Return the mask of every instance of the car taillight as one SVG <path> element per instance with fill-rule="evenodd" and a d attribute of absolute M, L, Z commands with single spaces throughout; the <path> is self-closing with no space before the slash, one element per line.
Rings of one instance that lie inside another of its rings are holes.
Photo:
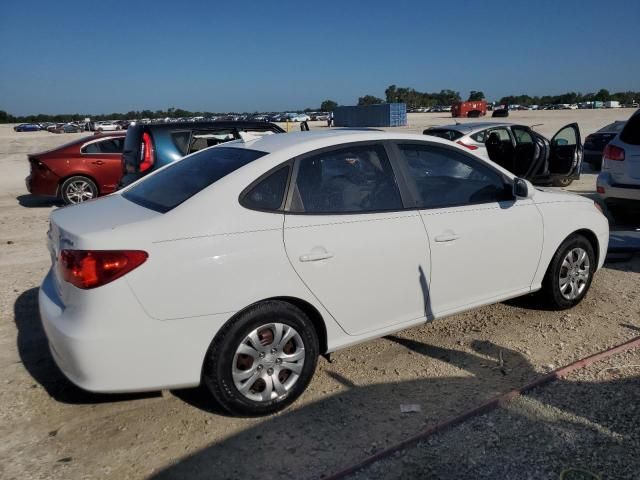
<path fill-rule="evenodd" d="M 43 163 L 39 160 L 33 157 L 29 159 L 32 169 L 32 171 L 37 169 L 41 171 L 42 172 L 46 172 L 50 170 L 47 165 Z"/>
<path fill-rule="evenodd" d="M 603 154 L 603 160 L 624 161 L 625 157 L 625 151 L 621 148 L 614 145 L 609 144 L 605 146 Z"/>
<path fill-rule="evenodd" d="M 148 257 L 147 252 L 136 250 L 98 250 L 94 251 L 86 250 L 62 250 L 59 259 L 59 266 L 63 279 L 81 289 L 89 289 L 98 287 L 106 284 L 128 273 L 145 262 Z"/>
<path fill-rule="evenodd" d="M 155 155 L 154 148 L 152 142 L 151 137 L 148 132 L 144 132 L 142 137 L 141 154 L 140 172 L 144 172 L 148 170 L 153 166 L 155 159 Z"/>
<path fill-rule="evenodd" d="M 456 143 L 465 147 L 471 150 L 475 150 L 479 148 L 475 145 L 467 144 L 461 141 L 457 141 Z"/>

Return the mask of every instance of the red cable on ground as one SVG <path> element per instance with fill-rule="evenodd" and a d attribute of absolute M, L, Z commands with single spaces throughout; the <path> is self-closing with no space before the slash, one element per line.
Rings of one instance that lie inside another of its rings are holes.
<path fill-rule="evenodd" d="M 640 347 L 640 336 L 622 344 L 600 352 L 557 369 L 521 387 L 497 396 L 457 416 L 429 426 L 417 433 L 400 442 L 370 456 L 359 462 L 344 468 L 324 478 L 324 480 L 338 480 L 354 473 L 378 461 L 389 457 L 399 451 L 414 445 L 437 433 L 457 425 L 471 418 L 488 412 L 537 387 L 545 385 L 560 378 L 566 377 L 570 373 L 621 352 Z"/>

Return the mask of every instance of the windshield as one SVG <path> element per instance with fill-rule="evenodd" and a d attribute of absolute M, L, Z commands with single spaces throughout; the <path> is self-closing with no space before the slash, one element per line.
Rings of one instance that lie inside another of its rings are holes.
<path fill-rule="evenodd" d="M 203 150 L 176 162 L 154 174 L 150 175 L 122 194 L 124 198 L 135 203 L 158 212 L 164 213 L 174 208 L 225 176 L 245 165 L 267 154 L 266 152 L 237 148 L 219 147 Z"/>

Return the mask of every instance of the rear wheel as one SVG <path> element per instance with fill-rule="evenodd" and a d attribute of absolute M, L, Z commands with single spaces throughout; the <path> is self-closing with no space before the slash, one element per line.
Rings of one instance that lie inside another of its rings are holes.
<path fill-rule="evenodd" d="M 215 399 L 224 409 L 233 414 L 250 416 L 269 414 L 285 408 L 297 399 L 306 388 L 315 371 L 318 354 L 318 339 L 312 323 L 303 311 L 292 305 L 281 301 L 268 301 L 251 307 L 220 331 L 210 346 L 203 368 L 203 380 Z"/>
<path fill-rule="evenodd" d="M 64 181 L 61 188 L 61 197 L 65 204 L 76 204 L 98 197 L 98 190 L 96 184 L 89 178 L 82 176 L 73 176 Z"/>
<path fill-rule="evenodd" d="M 559 310 L 570 308 L 578 304 L 583 299 L 590 287 L 596 266 L 596 261 L 593 246 L 583 235 L 573 235 L 563 242 L 554 255 L 544 277 L 541 294 L 552 309 Z"/>

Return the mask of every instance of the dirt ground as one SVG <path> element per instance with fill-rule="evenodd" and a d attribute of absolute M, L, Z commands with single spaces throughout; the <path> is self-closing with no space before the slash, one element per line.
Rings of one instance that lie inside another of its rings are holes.
<path fill-rule="evenodd" d="M 54 147 L 81 135 L 56 135 L 44 132 L 16 133 L 8 126 L 0 126 L 0 283 L 0 455 L 0 477 L 9 479 L 178 478 L 319 478 L 418 431 L 426 425 L 462 411 L 490 397 L 516 387 L 549 370 L 637 336 L 640 329 L 640 258 L 608 263 L 596 276 L 590 293 L 578 307 L 566 312 L 547 312 L 528 299 L 494 305 L 421 326 L 335 353 L 331 364 L 322 358 L 308 391 L 288 410 L 265 418 L 241 419 L 221 415 L 202 389 L 135 395 L 97 395 L 84 392 L 70 384 L 56 368 L 47 348 L 37 309 L 37 289 L 50 264 L 45 244 L 48 216 L 55 205 L 25 194 L 24 178 L 28 173 L 26 154 Z M 584 136 L 614 120 L 629 118 L 629 110 L 514 112 L 508 120 L 532 125 L 542 123 L 538 130 L 549 137 L 565 124 L 578 121 Z M 407 131 L 420 132 L 429 125 L 453 123 L 445 114 L 410 114 Z M 595 175 L 586 175 L 570 188 L 593 196 Z M 467 449 L 464 442 L 453 442 L 439 453 L 454 459 Z M 406 415 L 400 412 L 401 404 L 419 404 L 421 412 Z M 639 370 L 628 369 L 619 374 L 631 381 Z M 495 368 L 501 354 L 506 374 Z M 617 389 L 616 383 L 600 385 L 601 390 Z M 543 421 L 532 417 L 528 421 L 535 424 Z"/>
<path fill-rule="evenodd" d="M 435 436 L 413 448 L 400 452 L 388 460 L 376 463 L 352 476 L 352 480 L 365 479 L 369 480 L 474 478 L 481 479 L 556 480 L 564 472 L 567 479 L 574 480 L 612 479 L 619 480 L 633 480 L 639 477 L 640 468 L 640 351 L 636 350 L 619 354 L 575 372 L 566 378 L 517 398 L 499 409 L 468 421 L 456 428 Z M 455 447 L 461 444 L 467 447 L 463 450 Z"/>

